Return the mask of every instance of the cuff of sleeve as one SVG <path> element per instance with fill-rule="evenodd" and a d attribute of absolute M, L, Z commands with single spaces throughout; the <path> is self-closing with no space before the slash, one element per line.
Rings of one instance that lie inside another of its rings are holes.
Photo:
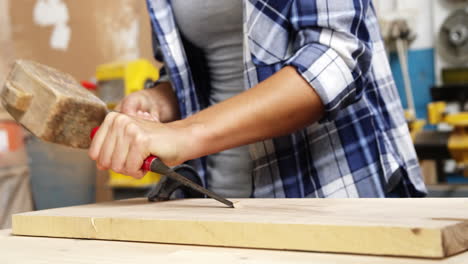
<path fill-rule="evenodd" d="M 350 104 L 355 96 L 354 78 L 349 68 L 341 57 L 332 49 L 326 46 L 316 43 L 304 46 L 299 50 L 285 63 L 296 68 L 298 72 L 312 87 L 320 97 L 325 108 L 325 113 L 320 122 L 333 121 L 340 110 Z"/>

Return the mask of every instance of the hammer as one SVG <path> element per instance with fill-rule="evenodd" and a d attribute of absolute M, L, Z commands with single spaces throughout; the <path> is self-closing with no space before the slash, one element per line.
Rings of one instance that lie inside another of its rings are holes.
<path fill-rule="evenodd" d="M 70 75 L 36 62 L 24 60 L 17 60 L 7 78 L 3 89 L 0 93 L 4 107 L 16 121 L 20 123 L 33 134 L 46 141 L 78 148 L 89 148 L 92 138 L 108 112 L 105 103 L 84 88 Z M 164 164 L 161 160 L 154 156 L 147 157 L 142 166 L 142 170 L 155 172 L 167 176 L 183 185 L 221 202 L 233 208 L 233 203 L 217 194 L 208 190 L 186 178 Z"/>

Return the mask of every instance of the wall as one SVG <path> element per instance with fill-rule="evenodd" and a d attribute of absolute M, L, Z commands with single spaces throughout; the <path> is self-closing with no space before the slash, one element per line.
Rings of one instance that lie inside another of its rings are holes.
<path fill-rule="evenodd" d="M 12 122 L 11 118 L 0 106 L 0 205 L 0 229 L 11 228 L 11 215 L 13 214 L 32 210 L 33 206 L 29 181 L 30 177 L 29 168 L 27 164 L 27 157 L 23 139 L 22 128 Z M 5 0 L 0 0 L 0 86 L 4 77 L 8 72 L 10 63 L 14 60 L 13 45 L 10 40 L 11 36 L 10 20 L 8 12 L 9 8 L 9 1 Z"/>
<path fill-rule="evenodd" d="M 152 60 L 150 24 L 146 10 L 145 1 L 123 0 L 82 0 L 78 1 L 68 0 L 28 0 L 14 1 L 10 0 L 11 27 L 12 37 L 18 58 L 33 59 L 69 73 L 79 79 L 87 79 L 93 76 L 97 65 L 116 60 L 125 60 L 143 57 Z"/>
<path fill-rule="evenodd" d="M 150 21 L 146 10 L 145 1 L 125 0 L 81 0 L 77 1 L 67 0 L 0 0 L 0 83 L 4 83 L 2 74 L 7 72 L 10 62 L 17 58 L 34 60 L 69 73 L 79 80 L 93 78 L 97 65 L 113 61 L 146 58 L 156 64 L 153 59 L 151 47 Z M 30 160 L 32 191 L 36 209 L 41 209 L 95 202 L 95 163 L 88 158 L 86 150 L 77 150 L 44 142 L 31 137 L 27 143 Z"/>
<path fill-rule="evenodd" d="M 9 11 L 8 13 L 9 7 L 9 0 L 0 0 L 0 56 L 1 60 L 0 65 L 0 83 L 3 83 L 3 78 L 8 73 L 9 65 L 13 59 L 14 55 L 13 50 L 13 44 L 11 41 L 11 33 Z"/>

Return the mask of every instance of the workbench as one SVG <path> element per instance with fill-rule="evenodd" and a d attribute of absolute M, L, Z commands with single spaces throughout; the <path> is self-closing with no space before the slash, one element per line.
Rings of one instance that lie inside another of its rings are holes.
<path fill-rule="evenodd" d="M 215 263 L 227 264 L 232 263 L 254 264 L 266 263 L 270 264 L 279 263 L 330 264 L 342 263 L 353 264 L 457 264 L 468 263 L 468 253 L 459 254 L 442 260 L 393 257 L 384 257 L 346 254 L 335 254 L 289 251 L 230 248 L 216 247 L 192 246 L 165 244 L 130 242 L 95 240 L 73 239 L 15 236 L 11 236 L 10 230 L 0 230 L 0 264 L 33 264 L 37 263 L 60 264 L 72 264 L 91 263 L 95 264 L 108 263 L 116 264 L 123 263 L 169 263 L 173 264 L 184 263 L 200 263 L 204 264 Z"/>

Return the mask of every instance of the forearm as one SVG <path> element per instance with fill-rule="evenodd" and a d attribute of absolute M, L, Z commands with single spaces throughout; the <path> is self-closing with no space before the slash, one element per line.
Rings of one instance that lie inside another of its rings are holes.
<path fill-rule="evenodd" d="M 202 111 L 181 121 L 175 122 L 170 125 L 186 130 L 190 141 L 185 154 L 185 159 L 191 159 L 218 152 L 223 150 L 290 133 L 306 126 L 320 119 L 323 114 L 324 108 L 321 100 L 314 90 L 297 72 L 293 67 L 288 66 L 254 87 L 236 96 Z"/>

